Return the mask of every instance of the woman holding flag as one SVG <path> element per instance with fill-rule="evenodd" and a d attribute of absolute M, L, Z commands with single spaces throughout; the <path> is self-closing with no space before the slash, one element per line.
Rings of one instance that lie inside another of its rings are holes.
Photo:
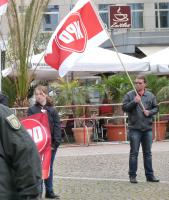
<path fill-rule="evenodd" d="M 46 192 L 45 197 L 51 199 L 59 199 L 59 196 L 54 193 L 53 188 L 53 165 L 56 153 L 61 141 L 61 133 L 60 120 L 57 111 L 54 109 L 52 100 L 51 99 L 48 95 L 48 90 L 46 86 L 38 85 L 35 89 L 34 93 L 36 101 L 34 105 L 28 109 L 28 116 L 39 113 L 47 113 L 48 117 L 49 124 L 51 133 L 51 138 L 52 150 L 50 168 L 49 178 L 44 180 Z"/>

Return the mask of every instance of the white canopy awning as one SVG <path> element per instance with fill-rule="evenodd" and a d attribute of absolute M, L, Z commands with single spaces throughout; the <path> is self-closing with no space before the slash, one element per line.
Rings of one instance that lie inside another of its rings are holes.
<path fill-rule="evenodd" d="M 159 74 L 168 74 L 169 72 L 169 47 L 166 48 L 153 54 L 142 59 L 144 61 L 146 61 L 150 63 L 151 71 L 151 72 Z"/>
<path fill-rule="evenodd" d="M 168 47 L 166 46 L 157 46 L 151 45 L 148 45 L 144 46 L 137 46 L 138 50 L 139 48 L 141 52 L 142 51 L 146 56 L 149 56 L 153 54 L 166 48 Z"/>
<path fill-rule="evenodd" d="M 166 48 L 166 46 L 154 46 L 151 45 L 147 46 L 137 46 L 138 50 L 139 49 L 147 56 L 151 55 L 157 52 Z"/>
<path fill-rule="evenodd" d="M 92 48 L 87 51 L 81 55 L 74 65 L 70 68 L 68 68 L 68 71 L 73 72 L 79 72 L 79 75 L 83 76 L 87 75 L 91 75 L 100 73 L 109 72 L 123 72 L 124 70 L 123 66 L 121 64 L 116 52 L 109 50 L 97 47 L 98 48 Z M 37 79 L 44 79 L 48 80 L 55 79 L 58 77 L 58 71 L 48 66 L 45 62 L 43 57 L 44 53 L 42 53 L 32 57 L 30 62 L 32 63 L 32 67 L 30 68 L 30 72 L 31 71 L 35 70 L 35 74 Z M 119 55 L 127 70 L 127 71 L 132 72 L 141 72 L 148 71 L 149 69 L 149 64 L 148 62 L 141 59 L 137 59 L 137 58 L 120 53 L 119 54 Z M 9 75 L 12 71 L 11 69 L 11 72 L 7 74 Z M 4 74 L 6 73 L 2 72 L 4 76 Z"/>

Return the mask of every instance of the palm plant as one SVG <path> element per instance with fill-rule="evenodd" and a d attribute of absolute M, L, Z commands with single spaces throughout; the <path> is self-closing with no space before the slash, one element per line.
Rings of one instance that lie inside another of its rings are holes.
<path fill-rule="evenodd" d="M 94 87 L 98 90 L 102 97 L 104 97 L 106 95 L 108 99 L 111 99 L 113 103 L 120 103 L 125 93 L 129 91 L 132 87 L 128 78 L 125 74 L 115 74 L 117 75 L 112 75 L 108 77 L 104 76 L 102 78 L 101 82 Z"/>
<path fill-rule="evenodd" d="M 57 82 L 53 83 L 53 87 L 58 90 L 58 94 L 59 94 L 56 99 L 57 105 L 67 105 L 82 104 L 86 102 L 85 98 L 86 92 L 85 87 L 81 86 L 78 80 L 67 81 L 62 78 L 60 78 Z"/>
<path fill-rule="evenodd" d="M 68 110 L 72 113 L 74 118 L 76 118 L 80 117 L 85 114 L 85 112 L 84 107 L 78 106 L 72 106 L 75 105 L 82 105 L 86 104 L 87 98 L 87 89 L 83 86 L 80 84 L 78 80 L 67 81 L 61 78 L 58 81 L 52 84 L 51 83 L 51 88 L 56 91 L 56 95 L 54 98 L 56 103 L 55 104 L 59 106 L 65 106 L 61 109 L 59 111 L 63 113 L 67 113 L 68 111 Z M 83 120 L 75 120 L 76 124 L 77 127 L 82 126 L 83 126 Z M 70 107 L 69 109 L 66 106 L 71 106 Z"/>
<path fill-rule="evenodd" d="M 16 88 L 14 84 L 11 84 L 11 79 L 7 77 L 5 78 L 3 78 L 2 81 L 2 91 L 4 91 L 4 94 L 9 97 L 8 98 L 9 107 L 12 107 L 13 106 L 13 102 L 15 102 L 16 96 Z"/>
<path fill-rule="evenodd" d="M 165 76 L 160 76 L 162 77 L 155 75 L 149 75 L 145 78 L 147 78 L 148 85 L 148 89 L 157 97 L 158 102 L 167 101 L 169 101 L 169 79 Z M 160 104 L 160 113 L 168 113 L 169 111 L 168 105 L 166 104 Z"/>
<path fill-rule="evenodd" d="M 102 96 L 102 97 L 107 98 L 109 103 L 121 103 L 124 96 L 128 91 L 132 89 L 131 83 L 126 75 L 127 74 L 117 74 L 107 77 L 103 76 L 101 81 L 96 87 L 99 91 Z M 123 115 L 123 112 L 120 105 L 116 105 L 118 106 L 113 106 L 113 114 L 114 116 L 118 116 Z M 124 122 L 124 120 L 119 118 L 111 120 L 115 124 L 120 124 Z"/>
<path fill-rule="evenodd" d="M 165 95 L 166 95 L 164 91 L 166 91 L 166 89 L 169 85 L 169 79 L 165 76 L 160 76 L 162 77 L 155 75 L 149 75 L 145 78 L 147 79 L 148 85 L 147 85 L 149 90 L 156 96 L 157 96 L 158 100 L 163 100 L 165 99 Z"/>
<path fill-rule="evenodd" d="M 26 106 L 28 102 L 27 98 L 30 86 L 30 84 L 34 78 L 34 73 L 30 74 L 28 70 L 30 56 L 33 54 L 34 41 L 39 31 L 44 9 L 47 7 L 49 0 L 31 0 L 29 5 L 25 5 L 23 0 L 19 6 L 15 0 L 10 0 L 8 5 L 7 16 L 9 28 L 9 48 L 7 49 L 8 61 L 14 67 L 16 67 L 16 77 L 14 78 L 14 82 L 16 89 L 16 100 L 15 104 L 18 106 Z M 25 10 L 19 10 L 20 8 Z"/>
<path fill-rule="evenodd" d="M 157 97 L 159 101 L 169 101 L 169 80 L 168 83 L 157 92 Z"/>

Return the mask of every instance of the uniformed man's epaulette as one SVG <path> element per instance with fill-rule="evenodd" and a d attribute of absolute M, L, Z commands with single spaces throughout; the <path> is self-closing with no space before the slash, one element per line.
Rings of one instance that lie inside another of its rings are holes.
<path fill-rule="evenodd" d="M 6 118 L 6 119 L 8 123 L 13 129 L 18 130 L 20 129 L 21 125 L 21 124 L 18 118 L 13 114 L 12 114 L 7 117 Z"/>

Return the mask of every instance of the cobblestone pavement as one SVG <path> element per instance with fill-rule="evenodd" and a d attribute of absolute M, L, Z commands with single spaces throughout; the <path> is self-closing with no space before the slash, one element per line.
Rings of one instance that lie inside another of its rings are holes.
<path fill-rule="evenodd" d="M 111 143 L 90 146 L 88 147 L 64 147 L 59 148 L 55 164 L 54 187 L 56 193 L 60 195 L 60 200 L 169 200 L 169 142 L 159 142 L 153 144 L 153 163 L 155 175 L 160 178 L 160 183 L 147 183 L 145 179 L 143 165 L 142 154 L 140 151 L 139 157 L 138 174 L 137 178 L 139 182 L 138 184 L 131 184 L 128 180 L 128 164 L 129 144 L 109 144 Z"/>

